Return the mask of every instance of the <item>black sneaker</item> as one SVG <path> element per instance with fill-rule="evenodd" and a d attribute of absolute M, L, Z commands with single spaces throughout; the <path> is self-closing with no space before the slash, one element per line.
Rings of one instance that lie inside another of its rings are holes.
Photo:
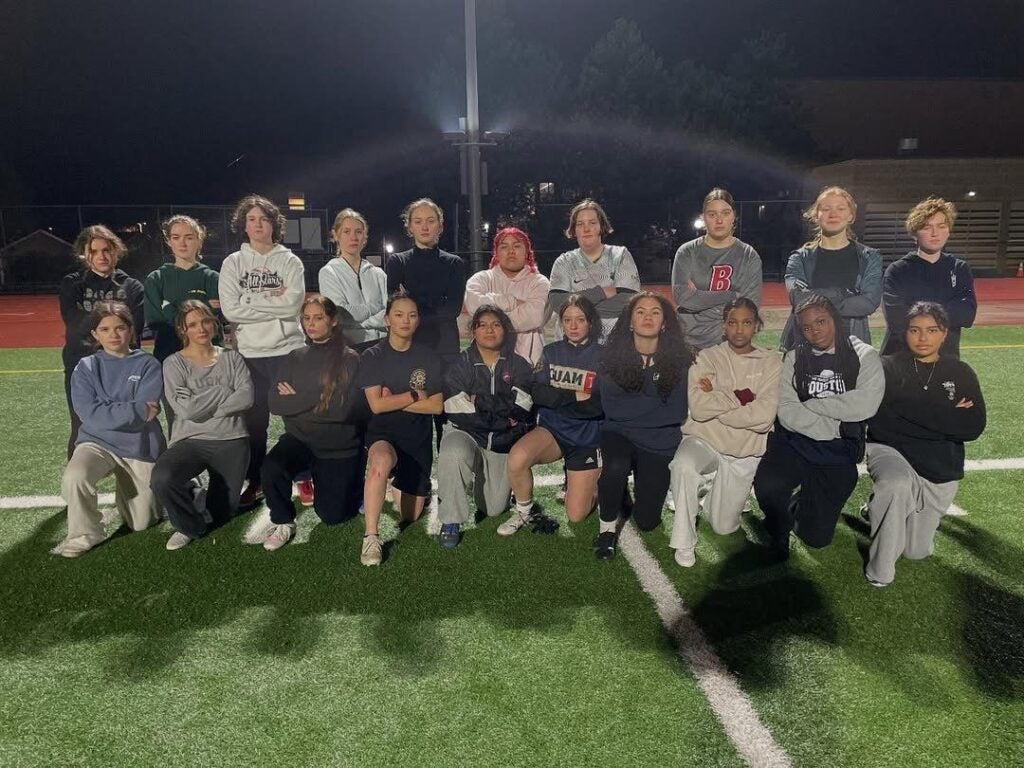
<path fill-rule="evenodd" d="M 600 560 L 610 560 L 614 558 L 616 550 L 616 532 L 608 531 L 599 534 L 595 539 L 593 545 L 593 550 L 596 558 Z"/>
<path fill-rule="evenodd" d="M 771 562 L 778 563 L 782 563 L 788 561 L 790 554 L 790 546 L 789 533 L 782 537 L 771 537 L 767 547 L 768 558 Z"/>

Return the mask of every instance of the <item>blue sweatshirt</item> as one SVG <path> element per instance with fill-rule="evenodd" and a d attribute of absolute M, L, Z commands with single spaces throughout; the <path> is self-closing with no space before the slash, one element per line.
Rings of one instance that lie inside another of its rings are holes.
<path fill-rule="evenodd" d="M 140 350 L 133 350 L 125 358 L 114 357 L 101 350 L 77 363 L 71 378 L 71 393 L 74 410 L 83 422 L 75 445 L 88 442 L 98 444 L 119 458 L 154 462 L 166 446 L 159 420 L 146 421 L 147 402 L 159 402 L 163 387 L 161 365 L 153 356 Z"/>
<path fill-rule="evenodd" d="M 605 372 L 599 378 L 600 392 L 605 418 L 602 430 L 621 434 L 642 450 L 667 456 L 673 456 L 681 440 L 681 428 L 687 414 L 687 365 L 682 371 L 678 382 L 666 400 L 662 400 L 657 389 L 654 367 L 645 368 L 642 389 L 638 392 L 626 392 Z"/>
<path fill-rule="evenodd" d="M 537 423 L 546 429 L 561 443 L 579 447 L 595 447 L 599 445 L 602 410 L 598 380 L 600 346 L 595 342 L 577 345 L 564 339 L 545 346 L 539 366 L 534 370 L 532 397 L 538 406 Z M 576 391 L 588 392 L 592 396 L 583 402 L 576 399 Z"/>

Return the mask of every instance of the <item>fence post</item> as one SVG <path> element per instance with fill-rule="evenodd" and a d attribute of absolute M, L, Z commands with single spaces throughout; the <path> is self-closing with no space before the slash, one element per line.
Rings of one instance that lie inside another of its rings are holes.
<path fill-rule="evenodd" d="M 1007 253 L 1009 241 L 1009 234 L 1011 215 L 1011 202 L 1008 196 L 1002 201 L 1000 215 L 1000 222 L 997 242 L 996 261 L 996 266 L 997 276 L 1002 277 L 1008 275 L 1007 266 Z"/>

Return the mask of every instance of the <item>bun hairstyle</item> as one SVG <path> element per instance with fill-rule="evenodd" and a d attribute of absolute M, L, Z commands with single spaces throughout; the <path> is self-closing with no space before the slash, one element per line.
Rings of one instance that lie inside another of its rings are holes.
<path fill-rule="evenodd" d="M 824 199 L 829 196 L 836 195 L 843 197 L 849 205 L 853 217 L 846 229 L 846 235 L 849 240 L 856 241 L 856 235 L 851 225 L 856 221 L 857 209 L 857 204 L 853 196 L 844 188 L 837 186 L 830 186 L 821 191 L 812 205 L 804 211 L 803 218 L 811 225 L 813 232 L 813 238 L 804 245 L 808 247 L 817 247 L 820 243 L 822 234 L 820 226 L 817 221 L 818 210 Z"/>
<path fill-rule="evenodd" d="M 759 307 L 750 299 L 745 297 L 739 296 L 726 303 L 723 308 L 723 323 L 728 320 L 729 314 L 734 310 L 740 308 L 748 309 L 754 316 L 756 325 L 756 331 L 759 332 L 763 329 L 763 320 L 759 313 Z"/>

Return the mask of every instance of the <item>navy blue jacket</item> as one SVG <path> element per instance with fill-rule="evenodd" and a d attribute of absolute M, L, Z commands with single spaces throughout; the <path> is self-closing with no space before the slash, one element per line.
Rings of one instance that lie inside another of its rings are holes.
<path fill-rule="evenodd" d="M 687 416 L 687 379 L 689 364 L 682 371 L 678 382 L 665 401 L 659 396 L 655 379 L 655 370 L 652 366 L 645 369 L 641 392 L 626 392 L 606 374 L 600 377 L 599 382 L 605 418 L 602 430 L 621 434 L 642 450 L 667 456 L 673 456 L 681 440 L 681 427 Z"/>
<path fill-rule="evenodd" d="M 538 368 L 534 371 L 532 397 L 538 406 L 537 423 L 552 433 L 558 442 L 578 447 L 597 447 L 600 442 L 600 425 L 603 414 L 598 381 L 600 346 L 594 342 L 577 345 L 564 339 L 545 346 Z M 578 391 L 591 393 L 589 399 L 580 401 L 575 398 Z"/>

